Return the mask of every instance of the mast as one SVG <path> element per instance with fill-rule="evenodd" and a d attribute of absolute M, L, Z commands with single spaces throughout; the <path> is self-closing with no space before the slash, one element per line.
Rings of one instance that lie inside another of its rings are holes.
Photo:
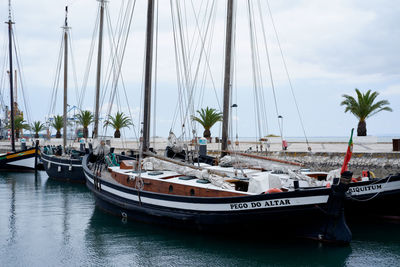
<path fill-rule="evenodd" d="M 148 151 L 150 144 L 150 129 L 151 97 L 152 70 L 153 43 L 154 6 L 154 0 L 148 0 L 147 20 L 146 37 L 146 51 L 145 74 L 145 90 L 144 94 L 143 127 L 143 132 L 142 147 L 144 152 Z"/>
<path fill-rule="evenodd" d="M 68 82 L 68 30 L 69 30 L 67 18 L 68 12 L 68 6 L 66 6 L 65 9 L 66 14 L 65 17 L 65 24 L 63 28 L 64 30 L 64 90 L 63 111 L 63 144 L 64 152 L 67 144 L 67 98 L 68 94 L 67 90 Z"/>
<path fill-rule="evenodd" d="M 102 56 L 103 28 L 105 0 L 98 0 L 100 3 L 100 14 L 99 33 L 98 52 L 97 63 L 96 84 L 95 108 L 94 125 L 94 135 L 93 137 L 97 138 L 98 136 L 99 113 L 99 102 L 100 92 L 101 72 Z"/>
<path fill-rule="evenodd" d="M 10 106 L 11 132 L 11 141 L 12 151 L 15 152 L 15 139 L 14 114 L 14 110 L 13 83 L 13 70 L 12 49 L 12 24 L 14 24 L 11 19 L 11 0 L 9 0 L 9 18 L 8 22 L 6 22 L 8 25 L 9 48 L 9 66 L 10 94 Z"/>
<path fill-rule="evenodd" d="M 18 100 L 17 95 L 18 90 L 17 92 L 17 70 L 15 70 L 14 75 L 15 75 L 14 78 L 14 101 L 17 107 Z"/>
<path fill-rule="evenodd" d="M 229 113 L 230 109 L 230 98 L 231 76 L 231 67 L 232 45 L 232 41 L 233 19 L 233 0 L 228 0 L 227 7 L 227 12 L 226 35 L 225 60 L 224 88 L 223 107 L 223 115 L 222 132 L 221 157 L 225 156 L 228 148 Z"/>

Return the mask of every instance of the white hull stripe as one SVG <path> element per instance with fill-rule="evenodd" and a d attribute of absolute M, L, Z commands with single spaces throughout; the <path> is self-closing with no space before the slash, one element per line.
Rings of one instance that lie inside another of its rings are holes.
<path fill-rule="evenodd" d="M 389 182 L 385 183 L 373 184 L 362 186 L 350 187 L 348 191 L 349 192 L 350 192 L 352 196 L 360 196 L 364 195 L 373 194 L 381 192 L 385 192 L 389 191 L 400 190 L 400 181 L 396 181 L 392 182 L 391 183 L 389 179 Z"/>
<path fill-rule="evenodd" d="M 49 160 L 44 158 L 43 156 L 41 159 L 47 162 L 50 162 L 52 164 L 64 166 L 71 166 L 71 164 L 67 164 L 54 161 Z M 72 164 L 72 167 L 81 167 L 82 169 L 82 164 L 78 165 L 79 164 Z"/>
<path fill-rule="evenodd" d="M 180 202 L 163 200 L 145 197 L 141 196 L 141 202 L 148 204 L 171 208 L 174 208 L 186 210 L 211 211 L 227 211 L 252 210 L 270 208 L 283 207 L 320 204 L 327 203 L 328 195 L 323 195 L 321 196 L 315 196 L 291 198 L 286 198 L 267 200 L 254 201 L 250 202 L 232 203 L 223 203 L 219 204 L 201 203 Z M 138 196 L 117 190 L 101 183 L 101 190 L 125 199 L 135 201 L 139 201 Z M 85 173 L 86 178 L 94 185 L 94 180 Z"/>
<path fill-rule="evenodd" d="M 9 162 L 6 164 L 9 165 L 18 166 L 30 168 L 34 168 L 35 162 L 35 157 L 31 157 L 29 158 L 23 159 L 15 161 Z"/>

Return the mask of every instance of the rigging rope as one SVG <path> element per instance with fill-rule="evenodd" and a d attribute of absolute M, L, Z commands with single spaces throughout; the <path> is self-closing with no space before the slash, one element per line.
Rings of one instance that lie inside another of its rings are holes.
<path fill-rule="evenodd" d="M 270 15 L 271 21 L 280 51 L 281 56 L 285 70 L 288 80 L 289 84 L 296 107 L 299 118 L 301 125 L 306 141 L 308 148 L 309 152 L 311 149 L 306 133 L 303 121 L 298 104 L 295 96 L 293 87 L 292 83 L 287 66 L 286 62 L 278 35 L 275 24 L 272 14 L 270 6 L 268 0 L 266 0 L 267 8 L 268 6 L 268 11 Z M 259 7 L 260 11 L 261 9 L 260 1 L 258 0 Z"/>

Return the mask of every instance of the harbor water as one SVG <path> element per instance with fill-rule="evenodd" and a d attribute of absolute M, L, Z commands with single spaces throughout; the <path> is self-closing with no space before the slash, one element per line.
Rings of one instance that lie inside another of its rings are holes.
<path fill-rule="evenodd" d="M 0 173 L 0 266 L 270 266 L 400 266 L 400 223 L 392 222 L 359 222 L 350 224 L 353 235 L 353 242 L 347 247 L 333 246 L 306 240 L 285 240 L 260 238 L 255 235 L 250 237 L 240 236 L 235 232 L 219 235 L 184 231 L 139 223 L 127 222 L 120 218 L 114 217 L 96 208 L 94 198 L 84 185 L 59 182 L 47 178 L 46 172 L 39 172 L 36 176 L 32 173 Z"/>

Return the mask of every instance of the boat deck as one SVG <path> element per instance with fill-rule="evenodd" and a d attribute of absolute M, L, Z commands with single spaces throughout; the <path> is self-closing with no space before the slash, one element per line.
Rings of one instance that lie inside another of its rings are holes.
<path fill-rule="evenodd" d="M 171 194 L 186 195 L 198 195 L 206 197 L 248 195 L 255 195 L 251 193 L 233 190 L 225 189 L 209 183 L 200 183 L 204 181 L 197 178 L 185 176 L 173 171 L 144 171 L 140 174 L 132 169 L 122 169 L 119 167 L 109 167 L 107 171 L 102 171 L 102 179 L 108 182 L 132 188 L 135 188 L 135 180 L 140 176 L 144 182 L 144 190 L 147 191 Z"/>

